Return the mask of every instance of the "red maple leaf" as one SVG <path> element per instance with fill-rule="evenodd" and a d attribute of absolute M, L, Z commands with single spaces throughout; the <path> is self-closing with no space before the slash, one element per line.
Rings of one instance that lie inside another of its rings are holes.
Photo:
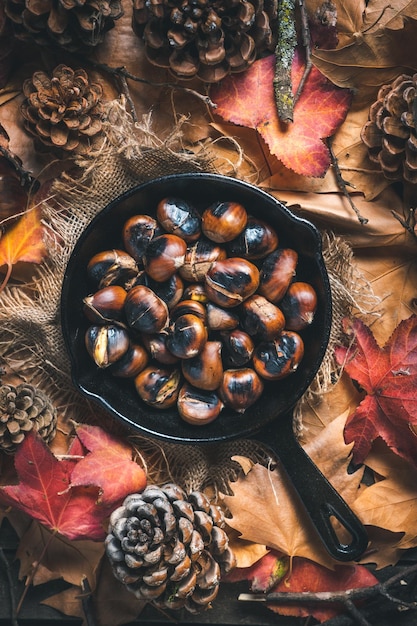
<path fill-rule="evenodd" d="M 334 569 L 330 570 L 318 564 L 303 558 L 294 557 L 290 575 L 282 580 L 272 589 L 271 593 L 281 592 L 285 593 L 294 592 L 334 592 L 373 586 L 379 582 L 366 567 L 358 565 L 335 565 Z M 314 616 L 318 621 L 323 622 L 332 618 L 341 613 L 337 608 L 314 605 L 289 605 L 285 606 L 269 603 L 268 608 L 280 614 L 302 617 Z"/>
<path fill-rule="evenodd" d="M 331 136 L 344 120 L 351 103 L 352 94 L 349 90 L 340 88 L 331 83 L 317 68 L 313 67 L 308 77 L 298 101 L 295 106 L 293 123 L 287 124 L 279 120 L 274 99 L 273 83 L 275 56 L 271 55 L 257 61 L 244 73 L 227 76 L 221 83 L 212 86 L 210 94 L 211 98 L 217 106 L 216 112 L 226 121 L 256 129 L 268 145 L 271 153 L 277 157 L 286 167 L 301 175 L 319 177 L 324 176 L 330 164 L 330 153 L 323 139 Z M 300 52 L 297 48 L 294 58 L 292 69 L 293 90 L 296 91 L 304 70 L 304 62 Z"/>
<path fill-rule="evenodd" d="M 122 451 L 125 467 L 122 461 L 114 462 L 115 455 L 121 454 L 122 446 L 98 427 L 81 427 L 87 448 L 95 438 L 95 450 L 86 453 L 80 438 L 76 438 L 70 448 L 68 458 L 58 460 L 37 433 L 32 432 L 28 434 L 15 455 L 15 466 L 19 479 L 19 484 L 0 487 L 0 501 L 23 511 L 53 531 L 73 540 L 86 539 L 101 541 L 105 538 L 105 523 L 112 510 L 118 506 L 126 495 L 144 488 L 146 480 L 143 470 L 135 463 L 131 461 L 131 449 L 127 457 L 127 450 Z M 107 452 L 107 465 L 101 454 L 105 448 Z M 102 436 L 103 448 L 98 448 L 98 441 Z M 98 478 L 101 471 L 102 479 Z M 76 480 L 73 484 L 74 473 Z"/>
<path fill-rule="evenodd" d="M 367 394 L 354 412 L 348 419 L 345 429 L 345 439 L 347 443 L 354 442 L 353 457 L 355 462 L 362 463 L 369 452 L 373 441 L 380 436 L 395 453 L 417 466 L 417 438 L 412 432 L 409 426 L 417 424 L 417 316 L 413 315 L 399 324 L 385 346 L 381 348 L 377 343 L 369 327 L 358 319 L 352 322 L 345 320 L 344 327 L 346 332 L 355 338 L 349 348 L 341 347 L 336 348 L 336 356 L 339 364 L 345 364 L 345 369 L 351 378 L 359 383 Z"/>

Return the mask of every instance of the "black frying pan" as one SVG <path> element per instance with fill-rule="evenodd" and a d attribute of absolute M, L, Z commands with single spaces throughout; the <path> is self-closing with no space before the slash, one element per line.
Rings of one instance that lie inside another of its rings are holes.
<path fill-rule="evenodd" d="M 309 222 L 296 216 L 270 195 L 247 183 L 228 177 L 213 174 L 198 173 L 166 176 L 140 185 L 114 200 L 94 218 L 78 240 L 68 264 L 62 287 L 61 313 L 63 334 L 71 360 L 74 383 L 83 393 L 97 401 L 107 410 L 127 425 L 143 435 L 181 444 L 198 444 L 222 442 L 238 438 L 257 438 L 266 442 L 281 461 L 329 553 L 337 560 L 346 561 L 358 559 L 366 548 L 367 536 L 361 523 L 298 444 L 292 430 L 293 408 L 312 382 L 318 370 L 327 347 L 331 323 L 331 295 L 328 278 L 321 252 L 321 238 L 315 227 Z M 132 381 L 117 379 L 104 370 L 99 370 L 87 354 L 84 343 L 84 336 L 88 323 L 82 311 L 82 299 L 92 291 L 86 275 L 86 264 L 95 253 L 108 249 L 121 247 L 121 235 L 124 222 L 132 215 L 141 213 L 154 214 L 157 202 L 168 194 L 189 200 L 200 210 L 219 199 L 241 202 L 249 213 L 267 221 L 277 230 L 281 246 L 294 248 L 299 254 L 297 273 L 299 278 L 313 285 L 318 295 L 318 306 L 314 322 L 303 334 L 305 345 L 305 355 L 297 371 L 281 381 L 266 384 L 261 399 L 242 415 L 227 409 L 212 423 L 204 426 L 192 426 L 180 419 L 175 409 L 159 410 L 153 409 L 142 402 L 134 388 Z M 333 529 L 331 521 L 333 516 L 349 531 L 351 539 L 348 543 L 341 543 Z"/>

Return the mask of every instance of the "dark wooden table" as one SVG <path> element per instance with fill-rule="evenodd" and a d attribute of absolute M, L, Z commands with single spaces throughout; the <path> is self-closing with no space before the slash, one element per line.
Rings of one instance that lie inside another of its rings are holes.
<path fill-rule="evenodd" d="M 149 605 L 136 620 L 127 626 L 165 626 L 169 624 L 191 624 L 195 626 L 210 624 L 221 626 L 307 626 L 307 619 L 281 616 L 267 609 L 264 604 L 257 602 L 243 602 L 238 600 L 239 593 L 248 591 L 246 582 L 234 584 L 222 584 L 213 609 L 202 614 L 197 618 L 186 611 L 173 614 L 172 620 L 164 617 Z M 19 565 L 15 557 L 18 539 L 6 519 L 0 530 L 0 546 L 2 558 L 0 565 L 0 626 L 14 626 L 12 619 L 12 598 L 10 583 L 13 587 L 13 597 L 18 600 L 24 589 L 24 582 L 18 580 L 18 571 Z M 57 580 L 47 584 L 29 588 L 18 617 L 18 626 L 81 626 L 81 620 L 65 616 L 51 608 L 41 604 L 42 600 L 65 589 L 69 585 L 64 581 Z M 364 608 L 368 620 L 374 626 L 417 626 L 417 611 L 400 611 L 394 606 L 380 602 Z M 350 617 L 343 615 L 326 622 L 326 626 L 357 626 L 357 622 L 353 622 Z M 376 572 L 379 579 L 384 580 L 399 570 L 395 567 Z M 408 555 L 405 565 L 415 562 L 417 558 L 417 550 Z M 408 590 L 410 596 L 417 601 L 417 588 Z M 308 626 L 316 624 L 316 620 L 310 620 Z M 88 626 L 99 626 L 99 624 L 88 624 Z"/>

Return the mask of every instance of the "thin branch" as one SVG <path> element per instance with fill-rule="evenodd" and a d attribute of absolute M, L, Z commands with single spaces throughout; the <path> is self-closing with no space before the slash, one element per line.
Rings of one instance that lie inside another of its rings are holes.
<path fill-rule="evenodd" d="M 0 153 L 12 166 L 14 168 L 20 179 L 21 184 L 26 188 L 31 187 L 36 191 L 39 186 L 39 181 L 29 172 L 25 170 L 20 159 L 4 146 L 0 145 Z"/>
<path fill-rule="evenodd" d="M 273 82 L 274 93 L 278 116 L 281 121 L 288 123 L 293 121 L 294 99 L 291 75 L 291 69 L 297 43 L 297 38 L 295 24 L 295 0 L 279 0 L 278 5 L 278 23 L 277 42 L 275 50 L 275 66 Z"/>
<path fill-rule="evenodd" d="M 306 82 L 313 66 L 312 61 L 312 51 L 310 31 L 309 27 L 307 10 L 305 5 L 304 0 L 298 0 L 298 4 L 300 8 L 301 26 L 301 35 L 302 41 L 305 51 L 305 65 L 303 73 L 294 98 L 294 107 L 304 88 Z"/>
<path fill-rule="evenodd" d="M 332 139 L 330 136 L 326 141 L 329 152 L 333 169 L 335 174 L 337 183 L 339 188 L 342 192 L 349 203 L 352 209 L 355 213 L 357 217 L 359 222 L 363 225 L 368 224 L 368 219 L 363 217 L 357 208 L 352 199 L 347 189 L 347 186 L 353 186 L 343 179 L 339 166 L 338 161 L 333 149 L 332 143 Z"/>

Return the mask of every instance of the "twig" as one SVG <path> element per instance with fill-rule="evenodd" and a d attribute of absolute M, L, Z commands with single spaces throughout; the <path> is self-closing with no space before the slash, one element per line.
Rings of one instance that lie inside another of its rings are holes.
<path fill-rule="evenodd" d="M 295 24 L 295 0 L 279 0 L 278 5 L 278 23 L 277 42 L 275 50 L 275 68 L 273 82 L 274 92 L 278 116 L 280 120 L 286 123 L 293 121 L 294 97 L 292 88 L 291 69 L 297 42 L 297 38 Z"/>
<path fill-rule="evenodd" d="M 0 561 L 2 562 L 7 577 L 9 592 L 10 601 L 11 609 L 11 626 L 18 626 L 17 615 L 16 601 L 14 593 L 14 589 L 13 580 L 11 572 L 9 563 L 5 555 L 2 547 L 0 547 Z"/>
<path fill-rule="evenodd" d="M 354 603 L 360 601 L 374 599 L 382 596 L 389 601 L 398 605 L 403 608 L 417 610 L 417 602 L 406 602 L 392 595 L 388 590 L 401 580 L 417 572 L 417 563 L 413 565 L 403 568 L 384 582 L 377 583 L 373 586 L 349 589 L 343 591 L 315 592 L 275 592 L 264 594 L 240 594 L 238 599 L 245 600 L 261 600 L 268 603 L 282 605 L 291 604 L 295 604 L 299 605 L 304 604 L 328 604 L 332 605 L 337 604 L 342 605 L 350 616 L 354 619 L 354 623 L 363 626 L 371 626 L 370 623 L 358 609 Z"/>
<path fill-rule="evenodd" d="M 305 84 L 313 66 L 311 57 L 312 55 L 312 51 L 310 31 L 308 21 L 308 15 L 304 0 L 297 0 L 300 8 L 301 26 L 301 33 L 302 41 L 305 51 L 305 65 L 303 73 L 294 98 L 294 107 L 304 88 Z"/>
<path fill-rule="evenodd" d="M 39 186 L 39 181 L 29 172 L 25 170 L 20 159 L 9 150 L 3 146 L 0 145 L 0 153 L 12 166 L 15 170 L 19 176 L 21 183 L 25 188 L 32 187 L 36 191 Z"/>
<path fill-rule="evenodd" d="M 328 137 L 326 141 L 329 152 L 333 169 L 335 174 L 337 183 L 339 188 L 342 192 L 349 203 L 352 209 L 355 213 L 357 217 L 359 222 L 363 225 L 368 224 L 368 219 L 363 217 L 360 212 L 357 208 L 352 199 L 347 189 L 347 186 L 353 186 L 343 179 L 339 166 L 338 161 L 333 149 L 332 142 L 332 137 Z"/>
<path fill-rule="evenodd" d="M 79 597 L 81 600 L 83 610 L 86 621 L 87 626 L 96 626 L 96 623 L 93 610 L 91 597 L 92 591 L 88 579 L 84 576 L 82 579 L 80 584 L 82 593 Z"/>

